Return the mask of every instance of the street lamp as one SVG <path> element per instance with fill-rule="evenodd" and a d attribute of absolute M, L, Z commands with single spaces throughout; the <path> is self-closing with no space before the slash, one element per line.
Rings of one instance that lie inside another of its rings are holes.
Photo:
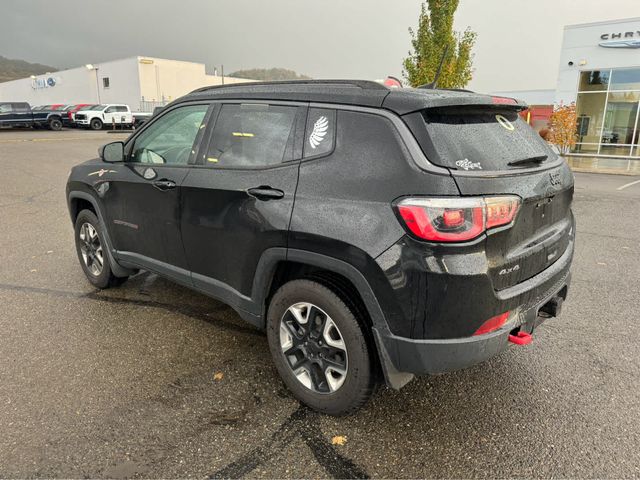
<path fill-rule="evenodd" d="M 98 100 L 98 104 L 101 104 L 99 89 L 99 84 L 98 73 L 99 67 L 92 64 L 87 64 L 85 65 L 87 69 L 87 70 L 91 70 L 95 71 L 97 95 Z"/>

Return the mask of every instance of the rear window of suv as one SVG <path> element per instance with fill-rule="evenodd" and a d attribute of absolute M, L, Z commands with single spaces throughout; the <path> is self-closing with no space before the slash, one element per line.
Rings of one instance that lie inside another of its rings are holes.
<path fill-rule="evenodd" d="M 501 109 L 482 107 L 449 107 L 449 108 L 424 110 L 420 114 L 427 136 L 422 132 L 414 132 L 429 161 L 437 165 L 458 170 L 478 170 L 493 171 L 536 166 L 555 157 L 553 152 L 542 138 L 519 116 L 517 111 L 510 109 Z"/>

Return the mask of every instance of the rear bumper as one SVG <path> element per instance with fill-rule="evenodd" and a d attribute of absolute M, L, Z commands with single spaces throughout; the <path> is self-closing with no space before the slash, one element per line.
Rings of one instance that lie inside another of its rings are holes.
<path fill-rule="evenodd" d="M 506 302 L 513 299 L 528 299 L 514 310 L 510 320 L 500 329 L 483 335 L 449 339 L 413 339 L 395 335 L 387 329 L 374 328 L 374 333 L 388 378 L 390 373 L 433 374 L 447 372 L 465 368 L 484 361 L 504 351 L 509 345 L 509 335 L 514 329 L 530 333 L 549 316 L 549 311 L 555 312 L 554 306 L 558 299 L 566 299 L 571 277 L 569 270 L 573 254 L 573 241 L 561 258 L 550 267 L 536 276 L 511 288 L 497 292 L 500 299 Z"/>

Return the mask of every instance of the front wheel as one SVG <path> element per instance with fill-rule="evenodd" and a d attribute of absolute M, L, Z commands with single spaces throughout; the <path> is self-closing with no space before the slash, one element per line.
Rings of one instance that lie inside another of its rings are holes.
<path fill-rule="evenodd" d="M 90 128 L 93 130 L 101 130 L 103 127 L 103 122 L 99 119 L 95 118 L 91 120 L 90 124 Z"/>
<path fill-rule="evenodd" d="M 61 130 L 63 125 L 61 120 L 57 118 L 53 118 L 49 120 L 48 125 L 51 130 L 57 131 Z"/>
<path fill-rule="evenodd" d="M 267 322 L 267 332 L 270 349 L 280 376 L 296 398 L 317 411 L 333 415 L 345 415 L 358 410 L 371 396 L 375 383 L 369 347 L 360 325 L 353 313 L 339 297 L 327 287 L 311 280 L 294 280 L 284 285 L 276 292 L 269 306 Z"/>
<path fill-rule="evenodd" d="M 104 241 L 104 236 L 100 222 L 96 215 L 91 210 L 82 210 L 78 215 L 75 224 L 75 239 L 77 254 L 83 270 L 88 280 L 95 286 L 102 289 L 119 285 L 125 281 L 128 277 L 117 277 L 112 273 L 109 261 L 109 252 Z"/>

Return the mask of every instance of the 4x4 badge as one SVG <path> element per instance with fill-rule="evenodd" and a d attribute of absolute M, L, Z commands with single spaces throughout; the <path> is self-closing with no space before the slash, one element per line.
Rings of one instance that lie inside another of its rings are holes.
<path fill-rule="evenodd" d="M 328 121 L 327 117 L 323 116 L 316 121 L 314 125 L 313 130 L 310 135 L 309 140 L 310 146 L 314 149 L 319 145 L 324 138 L 327 132 L 328 128 Z"/>

